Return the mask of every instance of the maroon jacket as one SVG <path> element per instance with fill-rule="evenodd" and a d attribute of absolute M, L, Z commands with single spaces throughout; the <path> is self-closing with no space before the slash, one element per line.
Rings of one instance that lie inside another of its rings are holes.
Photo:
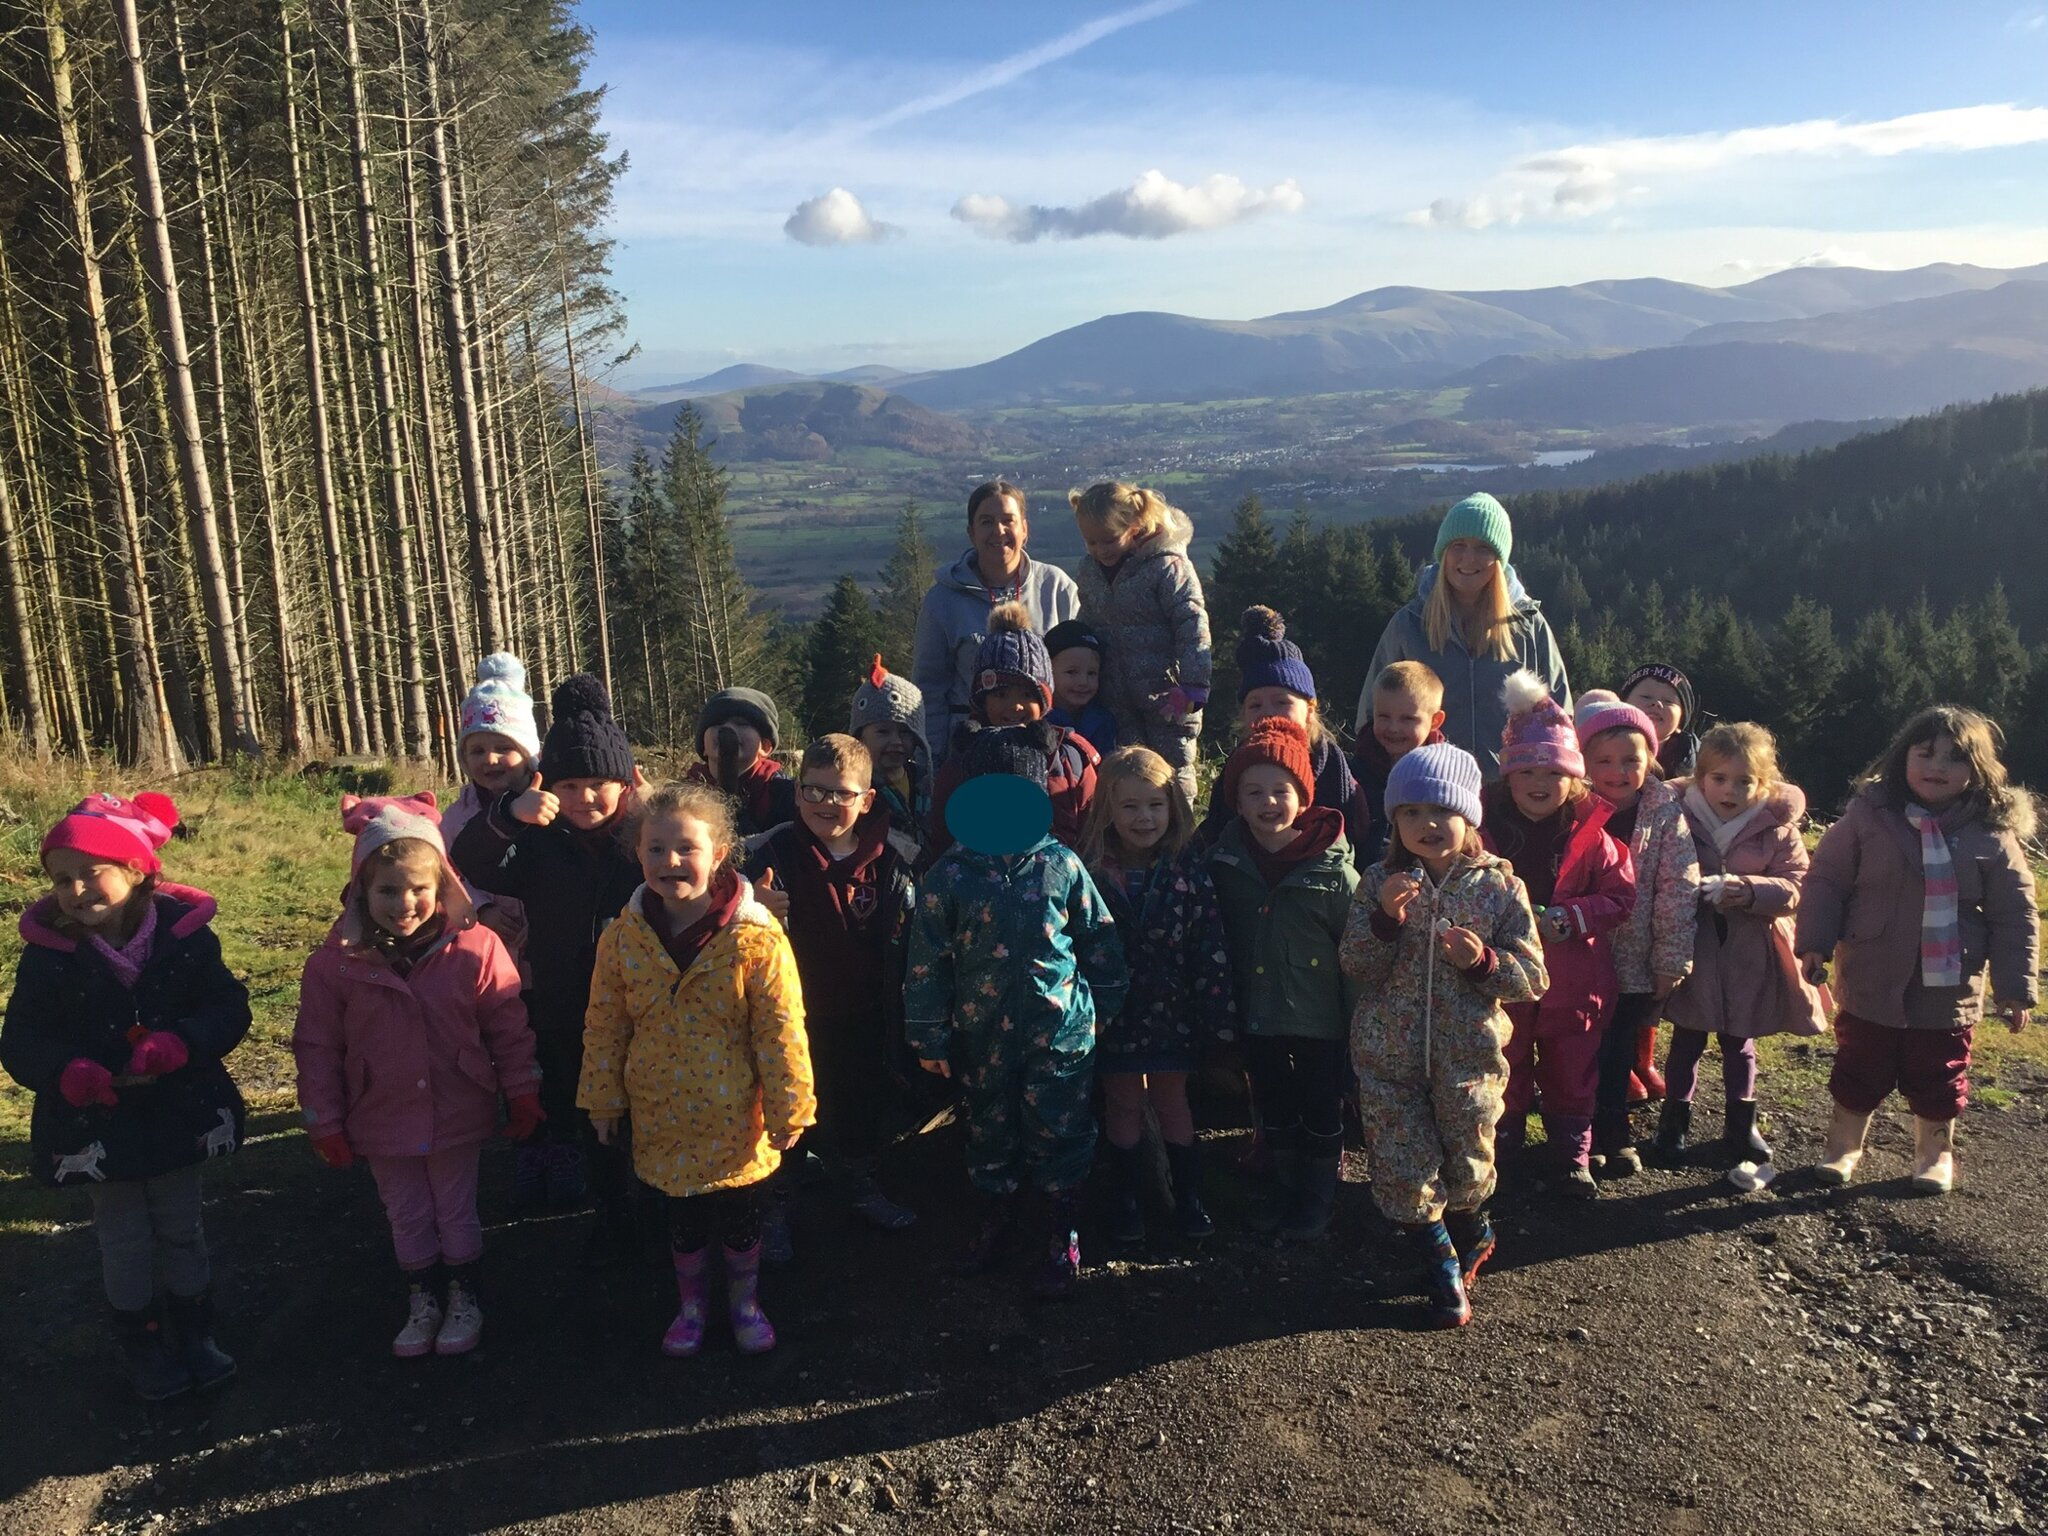
<path fill-rule="evenodd" d="M 1551 905 L 1568 915 L 1570 936 L 1557 940 L 1537 913 L 1549 988 L 1536 1004 L 1535 1034 L 1540 1038 L 1588 1033 L 1602 1026 L 1620 993 L 1613 959 L 1611 934 L 1628 920 L 1636 900 L 1635 878 L 1629 851 L 1605 830 L 1614 806 L 1600 796 L 1589 794 L 1578 802 L 1558 872 Z M 1497 853 L 1490 828 L 1481 827 L 1488 850 Z"/>

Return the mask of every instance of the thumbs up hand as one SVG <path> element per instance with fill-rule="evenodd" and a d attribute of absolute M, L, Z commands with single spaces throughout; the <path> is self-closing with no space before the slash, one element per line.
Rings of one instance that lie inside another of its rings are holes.
<path fill-rule="evenodd" d="M 786 926 L 791 905 L 789 892 L 775 886 L 773 867 L 764 871 L 755 887 L 755 898 L 773 915 Z"/>
<path fill-rule="evenodd" d="M 542 776 L 537 771 L 529 788 L 514 800 L 508 813 L 519 822 L 541 827 L 551 824 L 559 812 L 559 802 L 557 796 L 545 789 Z"/>

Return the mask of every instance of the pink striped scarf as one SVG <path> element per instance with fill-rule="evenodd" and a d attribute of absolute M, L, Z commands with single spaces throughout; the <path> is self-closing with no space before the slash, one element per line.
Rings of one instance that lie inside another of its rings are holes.
<path fill-rule="evenodd" d="M 1953 859 L 1938 816 L 1918 805 L 1907 805 L 1904 814 L 1920 836 L 1924 893 L 1921 941 L 1921 982 L 1928 988 L 1955 988 L 1962 984 L 1962 950 L 1959 920 L 1959 885 Z"/>

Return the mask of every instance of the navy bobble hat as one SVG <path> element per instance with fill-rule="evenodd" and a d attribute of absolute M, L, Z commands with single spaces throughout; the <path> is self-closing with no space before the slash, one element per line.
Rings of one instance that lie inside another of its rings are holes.
<path fill-rule="evenodd" d="M 634 761 L 630 742 L 612 715 L 609 697 L 599 679 L 587 673 L 572 675 L 557 686 L 550 699 L 550 725 L 538 760 L 538 769 L 547 785 L 578 779 L 608 780 L 629 784 L 634 781 Z"/>
<path fill-rule="evenodd" d="M 1283 617 L 1270 607 L 1256 606 L 1245 609 L 1240 618 L 1241 633 L 1234 654 L 1239 669 L 1238 696 L 1240 703 L 1249 692 L 1261 687 L 1278 686 L 1313 701 L 1317 696 L 1315 681 L 1300 648 L 1285 638 L 1286 626 Z"/>
<path fill-rule="evenodd" d="M 1020 684 L 1037 688 L 1042 698 L 1042 709 L 1048 713 L 1053 707 L 1053 684 L 1051 663 L 1045 642 L 1032 628 L 1029 612 L 1022 603 L 1011 602 L 997 605 L 989 613 L 990 632 L 978 646 L 970 700 L 977 706 L 985 695 L 1005 686 Z"/>
<path fill-rule="evenodd" d="M 1474 827 L 1481 825 L 1483 814 L 1481 798 L 1483 775 L 1475 758 L 1468 751 L 1449 743 L 1437 743 L 1417 748 L 1398 759 L 1390 772 L 1384 796 L 1384 812 L 1389 818 L 1402 805 L 1440 806 L 1454 812 Z"/>

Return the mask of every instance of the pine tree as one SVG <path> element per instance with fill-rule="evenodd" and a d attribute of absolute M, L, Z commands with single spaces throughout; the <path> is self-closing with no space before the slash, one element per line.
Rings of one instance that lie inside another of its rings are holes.
<path fill-rule="evenodd" d="M 1211 625 L 1213 650 L 1212 698 L 1226 701 L 1234 698 L 1238 674 L 1234 659 L 1240 616 L 1245 607 L 1268 601 L 1279 574 L 1279 552 L 1259 498 L 1254 492 L 1239 502 L 1233 512 L 1233 528 L 1216 549 L 1204 587 Z M 1206 710 L 1204 734 L 1213 741 L 1226 740 L 1235 727 L 1235 711 L 1223 707 Z"/>
<path fill-rule="evenodd" d="M 1760 661 L 1764 711 L 1784 743 L 1787 771 L 1797 782 L 1818 783 L 1817 775 L 1826 769 L 1826 740 L 1839 717 L 1840 699 L 1837 685 L 1844 670 L 1844 659 L 1834 637 L 1829 610 L 1803 596 L 1794 599 L 1777 626 L 1773 643 Z"/>
<path fill-rule="evenodd" d="M 682 555 L 682 539 L 676 512 L 664 495 L 650 456 L 640 447 L 628 465 L 624 515 L 616 556 L 606 573 L 614 588 L 610 611 L 616 628 L 615 687 L 622 715 L 664 740 L 674 740 L 679 720 L 674 668 L 686 620 L 678 600 L 682 589 L 676 578 Z"/>
<path fill-rule="evenodd" d="M 1967 701 L 1998 721 L 2010 724 L 2020 711 L 2030 681 L 2031 661 L 2010 611 L 2002 579 L 1994 578 L 1992 586 L 1970 614 L 1973 643 L 1971 670 L 1972 676 Z"/>
<path fill-rule="evenodd" d="M 846 730 L 851 697 L 862 681 L 880 645 L 877 618 L 862 587 L 850 573 L 839 576 L 818 619 L 809 627 L 804 654 L 803 717 L 811 737 Z"/>
<path fill-rule="evenodd" d="M 709 694 L 731 686 L 748 686 L 775 694 L 788 685 L 771 651 L 769 625 L 760 615 L 758 600 L 739 570 L 725 505 L 729 476 L 712 459 L 700 416 L 687 402 L 680 411 L 662 465 L 663 486 L 677 516 L 680 550 L 677 572 L 682 633 L 677 637 L 679 717 L 694 717 Z"/>
<path fill-rule="evenodd" d="M 907 500 L 899 511 L 892 550 L 880 573 L 881 585 L 874 597 L 874 614 L 880 651 L 889 670 L 908 676 L 914 671 L 914 635 L 919 609 L 936 576 L 936 553 L 924 534 L 921 510 L 916 500 Z"/>

